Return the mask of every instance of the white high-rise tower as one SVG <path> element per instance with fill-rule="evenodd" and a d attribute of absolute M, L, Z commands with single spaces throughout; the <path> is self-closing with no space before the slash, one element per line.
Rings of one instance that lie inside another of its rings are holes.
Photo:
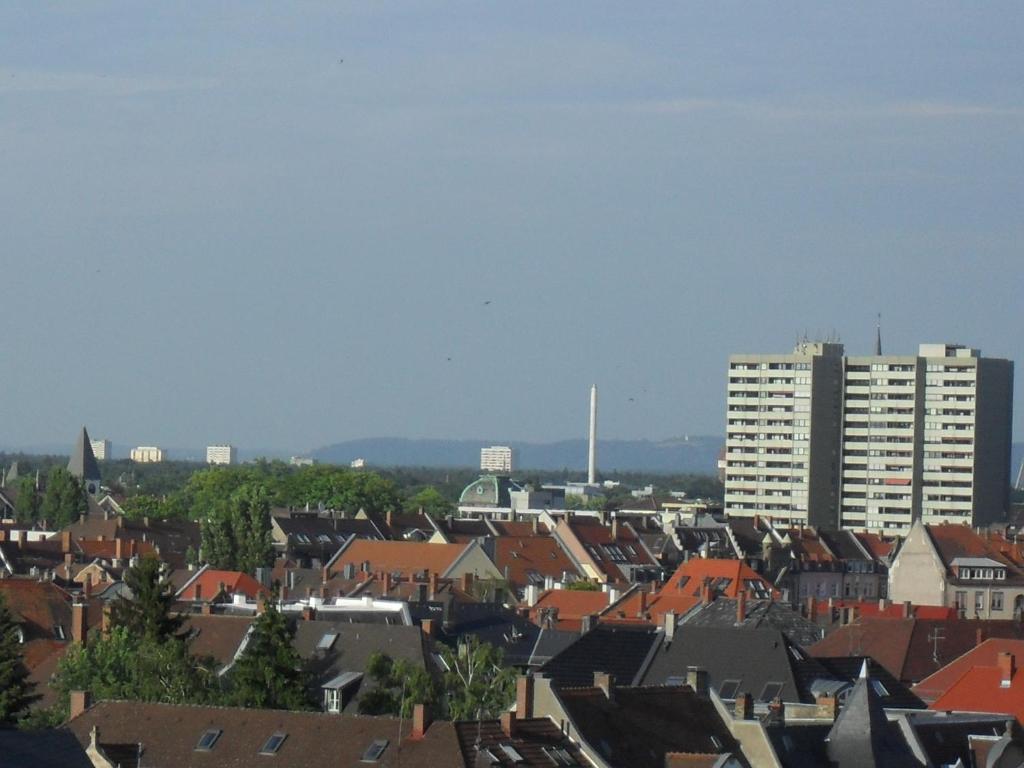
<path fill-rule="evenodd" d="M 590 399 L 589 444 L 588 457 L 588 484 L 593 485 L 596 483 L 596 441 L 597 419 L 597 389 L 596 384 L 591 386 Z"/>

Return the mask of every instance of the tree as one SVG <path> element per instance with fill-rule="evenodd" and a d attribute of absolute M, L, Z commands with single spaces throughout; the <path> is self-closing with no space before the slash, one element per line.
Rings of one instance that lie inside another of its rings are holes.
<path fill-rule="evenodd" d="M 564 589 L 575 591 L 599 591 L 599 587 L 597 583 L 586 579 L 580 579 L 564 585 Z"/>
<path fill-rule="evenodd" d="M 475 635 L 470 635 L 460 642 L 456 650 L 447 647 L 442 650 L 442 657 L 448 670 L 444 675 L 444 693 L 450 719 L 455 720 L 496 718 L 511 705 L 515 697 L 516 683 L 516 670 L 503 666 L 503 653 L 487 643 L 481 643 Z"/>
<path fill-rule="evenodd" d="M 262 485 L 248 485 L 237 488 L 229 500 L 212 506 L 208 515 L 201 521 L 202 557 L 216 568 L 252 572 L 258 567 L 272 564 L 274 556 L 271 533 L 270 506 L 267 491 Z"/>
<path fill-rule="evenodd" d="M 120 596 L 112 606 L 111 620 L 114 626 L 126 627 L 133 635 L 160 642 L 169 639 L 175 639 L 184 619 L 171 613 L 174 600 L 174 591 L 170 583 L 162 574 L 160 561 L 154 555 L 145 555 L 136 566 L 128 569 L 124 576 L 124 582 L 131 593 L 131 597 Z"/>
<path fill-rule="evenodd" d="M 359 703 L 359 713 L 367 715 L 399 715 L 411 717 L 415 704 L 435 704 L 439 693 L 437 684 L 426 670 L 403 659 L 395 660 L 385 654 L 375 652 L 370 656 L 367 666 L 367 673 L 374 682 L 374 687 L 362 694 Z"/>
<path fill-rule="evenodd" d="M 36 487 L 36 479 L 31 476 L 23 476 L 17 479 L 17 489 L 16 518 L 19 523 L 32 523 L 39 519 L 41 506 L 41 501 L 39 493 Z"/>
<path fill-rule="evenodd" d="M 251 708 L 302 710 L 311 708 L 300 657 L 292 645 L 293 633 L 284 617 L 272 602 L 268 602 L 265 610 L 254 622 L 244 651 L 235 663 L 230 676 L 231 690 L 230 700 L 234 705 Z"/>
<path fill-rule="evenodd" d="M 56 466 L 48 473 L 45 491 L 42 501 L 40 517 L 56 528 L 62 528 L 77 519 L 80 514 L 85 513 L 88 509 L 87 495 L 80 481 L 64 467 Z"/>
<path fill-rule="evenodd" d="M 219 703 L 219 686 L 210 660 L 196 657 L 190 653 L 188 642 L 177 638 L 160 640 L 134 634 L 127 626 L 115 626 L 106 637 L 95 637 L 88 645 L 72 647 L 60 661 L 53 685 L 60 694 L 60 710 L 66 715 L 72 690 L 88 690 L 98 699 L 122 699 L 179 704 Z"/>
<path fill-rule="evenodd" d="M 415 512 L 421 509 L 436 519 L 446 516 L 453 511 L 453 506 L 434 486 L 429 486 L 406 499 L 404 506 L 407 512 Z"/>
<path fill-rule="evenodd" d="M 2 593 L 0 593 L 0 724 L 7 725 L 13 723 L 37 697 L 32 694 L 33 685 L 28 679 L 29 674 L 24 664 L 20 647 L 19 629 Z"/>

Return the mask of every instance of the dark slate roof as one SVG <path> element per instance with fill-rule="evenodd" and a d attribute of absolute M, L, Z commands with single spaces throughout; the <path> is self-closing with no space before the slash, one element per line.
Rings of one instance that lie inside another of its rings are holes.
<path fill-rule="evenodd" d="M 888 720 L 879 696 L 868 677 L 860 677 L 849 695 L 829 733 L 827 751 L 831 764 L 837 768 L 901 768 L 920 764 L 913 756 L 897 723 Z"/>
<path fill-rule="evenodd" d="M 683 549 L 691 553 L 706 552 L 708 557 L 717 558 L 727 558 L 734 557 L 736 553 L 729 538 L 726 527 L 709 527 L 675 526 L 675 533 Z"/>
<path fill-rule="evenodd" d="M 910 716 L 908 720 L 920 745 L 933 765 L 939 766 L 954 765 L 959 758 L 965 766 L 975 765 L 971 752 L 970 736 L 1000 737 L 1012 730 L 1007 726 L 1014 721 L 1007 716 L 970 714 L 935 715 L 923 714 Z"/>
<path fill-rule="evenodd" d="M 546 663 L 540 670 L 551 678 L 557 687 L 573 687 L 593 685 L 594 672 L 604 672 L 612 674 L 615 680 L 624 685 L 631 685 L 641 673 L 660 635 L 653 628 L 600 624 Z"/>
<path fill-rule="evenodd" d="M 74 451 L 71 456 L 67 467 L 68 471 L 77 478 L 100 481 L 101 476 L 98 464 L 92 449 L 86 428 L 83 426 L 76 443 Z"/>
<path fill-rule="evenodd" d="M 831 724 L 817 724 L 795 725 L 766 725 L 765 733 L 781 763 L 784 768 L 819 768 L 829 765 L 826 739 L 832 726 Z"/>
<path fill-rule="evenodd" d="M 27 731 L 0 729 L 0 763 L 6 768 L 91 768 L 92 764 L 83 747 L 71 732 L 62 730 Z"/>
<path fill-rule="evenodd" d="M 734 680 L 739 682 L 737 691 L 749 693 L 757 700 L 761 699 L 769 683 L 781 684 L 780 696 L 784 702 L 811 702 L 812 698 L 795 664 L 806 659 L 805 654 L 777 630 L 681 626 L 677 628 L 673 642 L 660 645 L 643 678 L 643 685 L 663 685 L 671 679 L 685 678 L 688 666 L 699 666 L 708 672 L 709 683 L 717 692 L 724 681 Z"/>
<path fill-rule="evenodd" d="M 805 618 L 800 613 L 784 603 L 768 600 L 747 600 L 746 605 L 745 618 L 742 624 L 737 625 L 737 599 L 719 597 L 707 605 L 701 605 L 688 615 L 685 622 L 687 626 L 720 627 L 725 628 L 738 626 L 744 629 L 773 629 L 781 631 L 792 641 L 802 646 L 810 646 L 822 639 L 823 631 L 821 627 Z"/>
<path fill-rule="evenodd" d="M 543 628 L 538 635 L 529 662 L 529 666 L 541 666 L 570 646 L 580 638 L 580 632 Z"/>
<path fill-rule="evenodd" d="M 754 518 L 729 518 L 728 525 L 745 557 L 760 557 L 762 553 L 762 543 L 765 533 L 754 526 Z"/>
<path fill-rule="evenodd" d="M 294 513 L 275 515 L 273 521 L 285 535 L 293 538 L 292 545 L 309 544 L 300 540 L 300 534 L 305 536 L 314 544 L 320 536 L 325 536 L 339 544 L 344 543 L 352 534 L 364 539 L 379 540 L 385 539 L 382 534 L 370 519 L 320 517 L 317 513 Z"/>
<path fill-rule="evenodd" d="M 832 531 L 818 530 L 819 536 L 836 556 L 844 560 L 875 560 L 870 554 L 865 554 L 852 531 L 844 530 Z"/>
<path fill-rule="evenodd" d="M 634 768 L 664 768 L 666 752 L 709 754 L 729 752 L 739 754 L 739 749 L 710 699 L 700 698 L 687 686 L 645 688 L 614 687 L 610 698 L 599 688 L 592 687 L 561 690 L 559 696 L 583 739 L 612 765 Z"/>
<path fill-rule="evenodd" d="M 538 626 L 516 612 L 496 603 L 465 603 L 452 601 L 449 606 L 448 614 L 438 638 L 446 644 L 455 646 L 461 638 L 474 635 L 480 640 L 502 650 L 505 664 L 522 667 L 528 666 L 541 631 Z"/>
<path fill-rule="evenodd" d="M 863 662 L 867 659 L 869 666 L 869 673 L 872 680 L 880 684 L 881 690 L 875 687 L 884 707 L 898 709 L 926 709 L 924 702 L 880 664 L 869 657 L 819 657 L 807 660 L 823 667 L 832 678 L 848 682 L 853 685 L 859 676 Z"/>
<path fill-rule="evenodd" d="M 420 668 L 426 668 L 422 632 L 419 627 L 378 624 L 354 624 L 317 619 L 297 621 L 293 643 L 311 676 L 310 686 L 316 691 L 316 698 L 320 698 L 319 689 L 323 684 L 344 672 L 364 673 L 371 655 L 377 651 L 396 660 L 405 660 Z M 364 678 L 353 702 L 357 702 L 361 695 L 374 686 L 371 680 Z M 329 649 L 319 649 L 318 645 L 325 635 L 337 635 Z M 357 707 L 350 704 L 346 711 L 356 711 Z"/>
<path fill-rule="evenodd" d="M 515 720 L 511 737 L 505 734 L 499 720 L 469 721 L 459 721 L 454 724 L 466 766 L 474 766 L 479 752 L 485 750 L 489 753 L 482 756 L 487 765 L 522 768 L 553 768 L 552 759 L 545 754 L 545 748 L 563 749 L 579 766 L 588 765 L 586 760 L 575 745 L 567 739 L 555 723 L 545 718 Z M 511 745 L 522 758 L 521 762 L 516 761 L 501 749 L 501 745 Z M 497 763 L 491 762 L 491 755 L 496 759 Z"/>

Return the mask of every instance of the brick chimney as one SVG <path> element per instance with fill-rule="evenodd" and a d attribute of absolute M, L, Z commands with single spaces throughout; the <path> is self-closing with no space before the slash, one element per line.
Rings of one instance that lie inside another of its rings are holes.
<path fill-rule="evenodd" d="M 78 645 L 83 645 L 85 642 L 86 627 L 85 616 L 86 605 L 82 603 L 77 602 L 72 605 L 71 622 L 71 635 L 72 643 Z"/>
<path fill-rule="evenodd" d="M 467 572 L 461 575 L 461 588 L 463 592 L 470 593 L 474 583 L 474 574 L 470 572 Z"/>
<path fill-rule="evenodd" d="M 202 599 L 202 584 L 197 582 L 194 585 L 194 596 L 193 600 L 199 603 Z"/>
<path fill-rule="evenodd" d="M 700 595 L 701 593 L 701 602 L 705 605 L 710 604 L 711 598 L 710 579 L 706 577 L 702 580 Z"/>
<path fill-rule="evenodd" d="M 502 731 L 506 737 L 512 738 L 515 734 L 516 716 L 513 711 L 506 711 L 501 714 L 500 721 Z"/>
<path fill-rule="evenodd" d="M 833 721 L 837 718 L 839 711 L 839 705 L 837 697 L 833 696 L 823 695 L 816 698 L 816 706 L 815 717 L 822 719 L 829 719 Z"/>
<path fill-rule="evenodd" d="M 806 615 L 808 620 L 812 622 L 816 621 L 816 601 L 814 596 L 809 596 L 806 600 Z"/>
<path fill-rule="evenodd" d="M 532 676 L 528 675 L 521 675 L 517 677 L 516 692 L 516 710 L 518 719 L 530 719 L 533 715 L 533 692 L 534 680 Z"/>
<path fill-rule="evenodd" d="M 736 613 L 736 623 L 741 624 L 745 621 L 746 615 L 746 608 L 747 596 L 745 591 L 740 591 L 737 596 Z"/>
<path fill-rule="evenodd" d="M 903 601 L 903 610 L 902 614 L 903 618 L 913 618 L 913 609 L 911 601 Z"/>
<path fill-rule="evenodd" d="M 432 619 L 423 619 L 421 622 L 421 629 L 423 634 L 427 637 L 433 638 L 436 634 L 436 622 Z"/>
<path fill-rule="evenodd" d="M 382 584 L 383 596 L 387 596 L 392 588 L 392 580 L 390 572 L 384 572 L 382 579 Z"/>
<path fill-rule="evenodd" d="M 70 706 L 69 719 L 73 719 L 87 710 L 91 704 L 91 696 L 89 692 L 85 691 L 76 690 L 70 692 Z"/>
<path fill-rule="evenodd" d="M 114 556 L 116 560 L 121 561 L 123 554 L 123 544 L 122 539 L 116 537 L 114 541 L 115 547 L 115 552 Z"/>
<path fill-rule="evenodd" d="M 647 612 L 648 602 L 648 593 L 641 589 L 638 594 L 639 600 L 639 605 L 637 615 L 639 618 L 643 618 Z"/>
<path fill-rule="evenodd" d="M 311 621 L 315 619 L 316 615 L 316 610 L 311 606 L 304 606 L 301 611 L 302 619 L 307 621 Z"/>
<path fill-rule="evenodd" d="M 976 630 L 976 639 L 975 646 L 981 645 L 984 640 L 984 630 L 979 626 Z"/>
<path fill-rule="evenodd" d="M 434 600 L 438 592 L 438 574 L 432 571 L 429 575 L 429 582 L 428 592 L 430 600 Z"/>
<path fill-rule="evenodd" d="M 61 550 L 64 555 L 71 553 L 71 532 L 66 530 L 61 532 Z"/>
<path fill-rule="evenodd" d="M 1015 674 L 1015 658 L 1013 654 L 1008 652 L 1000 652 L 997 657 L 997 665 L 1001 674 L 1000 686 L 1003 688 L 1010 688 L 1012 681 Z"/>
<path fill-rule="evenodd" d="M 423 704 L 416 704 L 413 709 L 412 726 L 410 738 L 416 740 L 424 738 L 426 732 L 432 721 L 432 716 L 428 707 Z"/>
<path fill-rule="evenodd" d="M 598 671 L 593 672 L 594 686 L 601 689 L 607 699 L 611 700 L 614 695 L 614 678 L 610 673 Z"/>
<path fill-rule="evenodd" d="M 752 720 L 754 717 L 754 705 L 752 695 L 748 693 L 738 693 L 734 705 L 734 719 L 741 720 Z"/>
<path fill-rule="evenodd" d="M 65 553 L 64 558 L 65 578 L 70 581 L 71 579 L 71 569 L 74 562 L 74 555 L 71 552 Z"/>
<path fill-rule="evenodd" d="M 82 594 L 85 599 L 89 599 L 91 597 L 92 587 L 92 581 L 91 577 L 87 576 L 82 583 Z"/>

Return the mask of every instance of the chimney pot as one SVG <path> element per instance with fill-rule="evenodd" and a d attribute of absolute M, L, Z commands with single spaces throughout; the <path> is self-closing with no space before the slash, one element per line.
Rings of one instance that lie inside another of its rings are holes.
<path fill-rule="evenodd" d="M 501 714 L 500 720 L 502 732 L 509 738 L 513 737 L 515 732 L 515 713 L 511 711 L 506 711 Z"/>
<path fill-rule="evenodd" d="M 686 681 L 687 685 L 694 691 L 697 696 L 705 698 L 709 695 L 709 682 L 708 673 L 705 669 L 695 666 L 691 666 L 687 668 Z"/>
<path fill-rule="evenodd" d="M 423 619 L 421 622 L 421 629 L 424 635 L 431 638 L 435 636 L 436 632 L 436 622 L 432 619 Z"/>
<path fill-rule="evenodd" d="M 425 734 L 431 723 L 432 717 L 429 708 L 423 704 L 416 704 L 413 709 L 412 730 L 410 734 L 410 738 L 415 739 L 420 739 L 424 738 Z"/>
<path fill-rule="evenodd" d="M 1000 652 L 997 657 L 997 665 L 1001 673 L 1001 687 L 1006 688 L 1010 687 L 1013 678 L 1015 674 L 1015 658 L 1013 654 L 1008 652 Z"/>
<path fill-rule="evenodd" d="M 593 672 L 594 686 L 602 690 L 607 699 L 612 700 L 614 693 L 614 678 L 610 673 L 598 671 Z"/>
<path fill-rule="evenodd" d="M 741 624 L 745 621 L 746 615 L 746 606 L 747 596 L 745 591 L 740 591 L 737 596 L 737 604 L 736 623 Z"/>
<path fill-rule="evenodd" d="M 85 642 L 85 611 L 86 607 L 83 603 L 77 602 L 72 605 L 71 629 L 72 643 L 76 645 L 83 645 Z"/>
<path fill-rule="evenodd" d="M 91 704 L 91 694 L 86 691 L 76 690 L 70 692 L 70 706 L 69 719 L 73 719 L 87 710 Z"/>

